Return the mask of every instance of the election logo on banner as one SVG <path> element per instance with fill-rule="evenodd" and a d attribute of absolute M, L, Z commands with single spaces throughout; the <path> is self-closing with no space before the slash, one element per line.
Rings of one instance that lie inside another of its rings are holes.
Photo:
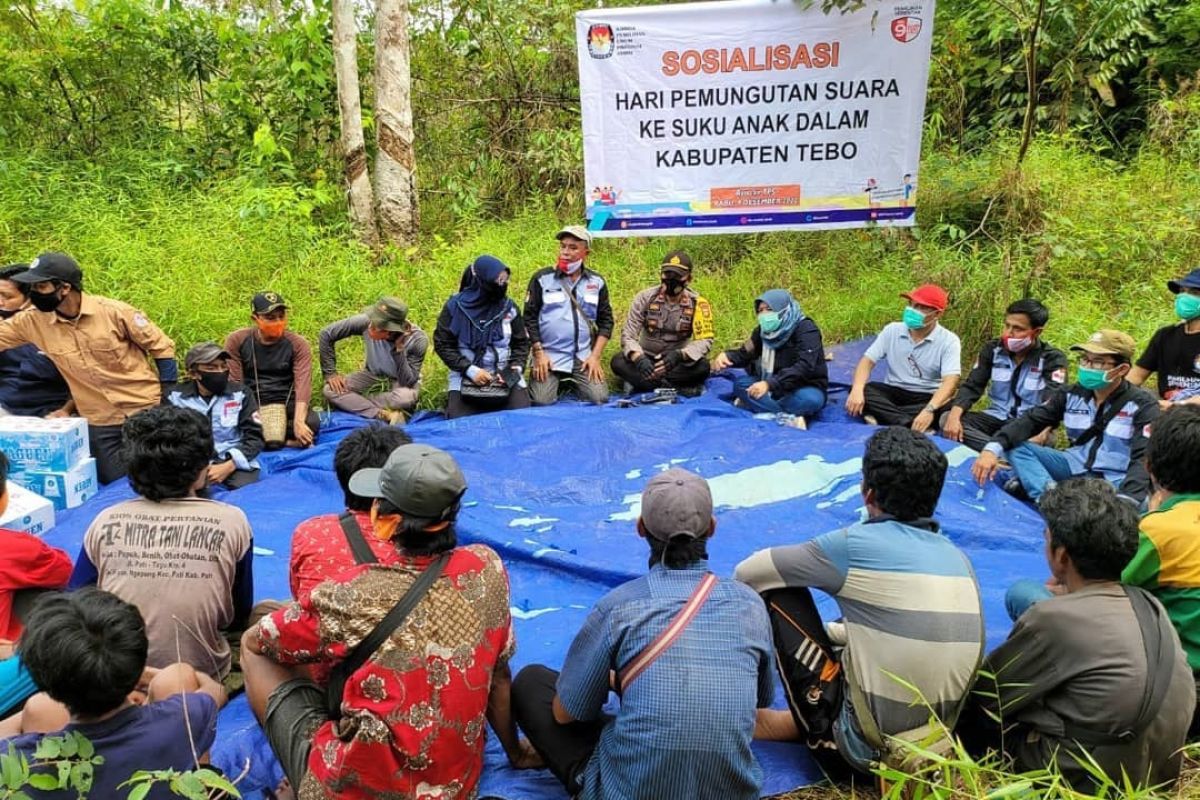
<path fill-rule="evenodd" d="M 780 3 L 770 0 L 713 0 L 709 2 L 589 10 L 575 14 L 584 150 L 584 187 L 589 231 L 598 236 L 719 233 L 914 225 L 919 193 L 920 146 L 932 36 L 921 34 L 934 15 L 934 0 L 884 0 L 880 15 L 890 23 L 878 26 L 875 8 L 825 15 L 818 4 Z"/>
<path fill-rule="evenodd" d="M 906 16 L 894 19 L 891 24 L 891 31 L 893 36 L 897 41 L 906 43 L 912 41 L 917 38 L 921 31 L 922 27 L 922 19 L 915 17 Z"/>

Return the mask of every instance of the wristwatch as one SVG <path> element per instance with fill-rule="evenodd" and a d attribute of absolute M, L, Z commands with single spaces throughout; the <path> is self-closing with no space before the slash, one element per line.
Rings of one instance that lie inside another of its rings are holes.
<path fill-rule="evenodd" d="M 925 412 L 932 414 L 936 413 L 937 408 L 931 404 L 927 404 L 924 409 Z"/>

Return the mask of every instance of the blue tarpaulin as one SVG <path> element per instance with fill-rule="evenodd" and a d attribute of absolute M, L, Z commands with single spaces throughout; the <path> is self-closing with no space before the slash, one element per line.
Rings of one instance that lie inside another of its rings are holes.
<path fill-rule="evenodd" d="M 741 559 L 759 548 L 803 541 L 858 520 L 863 512 L 859 488 L 862 448 L 873 429 L 847 417 L 841 409 L 845 385 L 865 342 L 836 347 L 830 403 L 807 432 L 757 418 L 724 402 L 732 383 L 714 377 L 705 396 L 673 405 L 592 408 L 573 404 L 447 421 L 428 414 L 408 425 L 413 439 L 447 449 L 458 458 L 470 485 L 458 526 L 460 542 L 485 542 L 502 554 L 510 573 L 517 648 L 513 670 L 532 662 L 558 667 L 592 604 L 611 588 L 645 572 L 647 549 L 634 528 L 640 491 L 650 475 L 674 465 L 693 470 L 711 481 L 718 525 L 710 547 L 710 567 L 725 577 Z M 980 489 L 969 476 L 973 452 L 938 437 L 952 465 L 936 515 L 948 536 L 969 555 L 983 590 L 989 649 L 1001 641 L 1010 627 L 1003 606 L 1003 590 L 1016 578 L 1045 575 L 1040 517 L 993 485 Z M 362 421 L 334 413 L 313 449 L 263 454 L 267 476 L 257 484 L 218 497 L 245 510 L 255 534 L 256 599 L 288 598 L 287 569 L 291 531 L 304 518 L 341 510 L 341 493 L 332 470 L 332 456 L 338 440 Z M 222 712 L 212 761 L 233 777 L 248 771 L 241 784 L 248 798 L 278 782 L 280 770 L 241 696 Z M 511 771 L 492 736 L 480 794 L 505 799 L 566 797 L 548 771 Z M 820 774 L 800 745 L 759 744 L 754 747 L 766 774 L 765 796 L 820 781 Z M 99 509 L 133 496 L 125 481 L 107 487 L 81 508 L 63 513 L 45 540 L 76 553 L 88 525 Z M 822 612 L 834 617 L 834 603 L 822 597 Z"/>

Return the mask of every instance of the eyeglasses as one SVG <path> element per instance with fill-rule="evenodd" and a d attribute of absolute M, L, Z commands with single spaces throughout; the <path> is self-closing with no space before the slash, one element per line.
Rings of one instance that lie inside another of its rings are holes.
<path fill-rule="evenodd" d="M 918 363 L 912 354 L 908 354 L 906 361 L 908 366 L 913 375 L 918 378 L 923 378 L 923 373 Z"/>
<path fill-rule="evenodd" d="M 1113 361 L 1108 359 L 1098 358 L 1093 358 L 1086 356 L 1080 356 L 1077 361 L 1078 365 L 1087 368 L 1106 369 L 1111 369 L 1118 365 Z"/>

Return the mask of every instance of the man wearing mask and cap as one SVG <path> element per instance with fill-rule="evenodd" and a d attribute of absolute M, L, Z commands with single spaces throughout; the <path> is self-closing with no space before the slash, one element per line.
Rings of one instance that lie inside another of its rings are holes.
<path fill-rule="evenodd" d="M 1141 386 L 1152 373 L 1156 373 L 1160 407 L 1165 408 L 1174 403 L 1200 404 L 1200 267 L 1177 280 L 1168 281 L 1167 287 L 1175 295 L 1174 310 L 1180 322 L 1158 329 L 1127 378 L 1131 384 Z"/>
<path fill-rule="evenodd" d="M 26 345 L 0 351 L 0 411 L 19 416 L 62 417 L 69 416 L 74 410 L 67 385 L 51 360 L 34 345 Z M 30 286 L 14 281 L 14 276 L 28 271 L 28 264 L 11 264 L 0 269 L 0 319 L 9 319 L 32 306 L 29 300 Z"/>
<path fill-rule="evenodd" d="M 941 286 L 926 284 L 900 296 L 910 301 L 902 315 L 902 321 L 889 323 L 868 348 L 857 365 L 845 406 L 850 416 L 861 416 L 869 424 L 907 426 L 918 432 L 936 431 L 936 421 L 954 396 L 961 373 L 961 344 L 957 335 L 941 326 L 939 322 L 948 304 L 948 295 Z M 873 368 L 881 360 L 887 361 L 887 375 L 883 382 L 868 382 Z"/>
<path fill-rule="evenodd" d="M 1066 381 L 1067 359 L 1063 352 L 1042 340 L 1041 335 L 1049 318 L 1049 312 L 1043 304 L 1033 299 L 1022 299 L 1010 304 L 1005 313 L 1003 335 L 984 344 L 968 376 L 959 389 L 950 410 L 943 419 L 943 435 L 979 452 L 1005 423 L 1042 402 Z M 977 412 L 970 409 L 986 391 L 989 402 L 988 407 Z M 1050 433 L 1049 427 L 1035 437 L 1035 443 L 1044 444 Z"/>
<path fill-rule="evenodd" d="M 408 319 L 408 305 L 396 297 L 384 296 L 357 315 L 327 325 L 319 334 L 318 345 L 321 369 L 325 382 L 323 394 L 332 407 L 369 419 L 379 419 L 391 424 L 402 423 L 417 404 L 421 370 L 429 344 L 428 336 Z M 344 376 L 338 372 L 335 346 L 338 341 L 357 335 L 364 337 L 365 367 Z M 370 392 L 372 388 L 384 383 L 388 386 L 385 390 Z"/>
<path fill-rule="evenodd" d="M 660 388 L 675 388 L 684 396 L 700 396 L 709 373 L 707 355 L 712 346 L 714 336 L 713 315 L 710 303 L 689 287 L 693 270 L 692 259 L 682 251 L 667 253 L 660 266 L 661 285 L 642 290 L 633 300 L 621 333 L 621 352 L 612 358 L 611 367 L 635 392 L 645 392 Z"/>
<path fill-rule="evenodd" d="M 268 291 L 255 294 L 251 304 L 253 326 L 230 332 L 225 341 L 231 380 L 243 384 L 259 406 L 267 449 L 274 449 L 285 445 L 291 447 L 310 447 L 315 441 L 320 425 L 319 417 L 310 407 L 312 388 L 312 356 L 310 346 L 303 337 L 287 329 L 288 304 L 280 294 Z M 272 424 L 274 408 L 283 410 L 281 431 Z"/>
<path fill-rule="evenodd" d="M 248 700 L 298 797 L 372 798 L 389 796 L 474 797 L 483 766 L 485 716 L 515 768 L 542 766 L 534 751 L 519 737 L 510 710 L 511 680 L 508 661 L 515 648 L 507 573 L 497 553 L 481 543 L 457 548 L 455 522 L 468 484 L 450 454 L 424 444 L 407 444 L 394 450 L 381 469 L 361 469 L 351 477 L 350 490 L 360 497 L 376 497 L 371 513 L 374 537 L 394 543 L 399 555 L 393 563 L 362 563 L 319 584 L 307 596 L 266 617 L 244 634 L 242 656 Z M 332 664 L 331 697 L 308 678 L 301 664 Z M 407 599 L 412 611 L 386 628 L 385 616 Z M 378 640 L 377 646 L 353 654 L 363 640 Z M 358 666 L 351 672 L 339 666 L 349 659 Z"/>
<path fill-rule="evenodd" d="M 230 380 L 228 365 L 229 354 L 213 342 L 203 342 L 192 347 L 185 356 L 185 368 L 190 379 L 170 392 L 168 399 L 172 405 L 197 411 L 210 421 L 216 453 L 207 471 L 208 485 L 220 484 L 229 489 L 236 489 L 258 481 L 260 474 L 256 457 L 262 451 L 264 444 L 256 403 L 241 384 Z"/>
<path fill-rule="evenodd" d="M 582 226 L 568 226 L 556 233 L 559 246 L 557 265 L 537 271 L 530 279 L 524 306 L 525 326 L 531 341 L 530 397 L 533 405 L 550 405 L 557 401 L 561 383 L 569 382 L 579 400 L 598 404 L 606 403 L 609 393 L 601 360 L 603 351 L 613 332 L 614 320 L 606 281 L 586 265 L 592 235 Z"/>
<path fill-rule="evenodd" d="M 49 357 L 70 388 L 78 414 L 87 420 L 90 452 L 97 460 L 98 479 L 105 485 L 126 474 L 121 451 L 123 421 L 136 413 L 159 405 L 178 378 L 173 341 L 151 322 L 143 312 L 123 302 L 82 292 L 83 274 L 74 259 L 62 253 L 46 253 L 33 260 L 28 271 L 12 276 L 12 280 L 29 286 L 32 309 L 0 322 L 0 351 L 32 343 Z M 148 357 L 155 361 L 157 372 L 149 366 Z"/>
<path fill-rule="evenodd" d="M 702 797 L 729 800 L 758 800 L 763 774 L 750 748 L 757 709 L 767 708 L 773 699 L 772 654 L 767 613 L 760 599 L 747 587 L 729 579 L 719 579 L 708 569 L 707 543 L 715 531 L 711 490 L 702 477 L 675 467 L 651 478 L 642 495 L 637 532 L 649 545 L 649 573 L 612 590 L 596 604 L 569 649 L 560 674 L 542 665 L 529 665 L 518 674 L 513 687 L 513 710 L 521 727 L 550 770 L 577 800 L 612 798 L 654 798 L 658 800 L 691 800 Z M 602 712 L 612 690 L 621 699 L 615 718 Z"/>
<path fill-rule="evenodd" d="M 1011 493 L 1023 491 L 1035 502 L 1056 483 L 1069 478 L 1087 476 L 1103 478 L 1115 486 L 1120 495 L 1139 504 L 1151 490 L 1144 457 L 1152 425 L 1161 413 L 1156 399 L 1149 392 L 1127 381 L 1136 344 L 1130 335 L 1114 330 L 1100 330 L 1083 343 L 1070 348 L 1080 354 L 1077 383 L 1052 394 L 1049 399 L 1001 428 L 978 456 L 971 470 L 981 487 L 996 474 L 1002 454 L 1012 466 L 1017 477 L 1004 486 Z M 1032 443 L 1028 440 L 1043 429 L 1063 425 L 1070 446 L 1063 451 Z"/>

